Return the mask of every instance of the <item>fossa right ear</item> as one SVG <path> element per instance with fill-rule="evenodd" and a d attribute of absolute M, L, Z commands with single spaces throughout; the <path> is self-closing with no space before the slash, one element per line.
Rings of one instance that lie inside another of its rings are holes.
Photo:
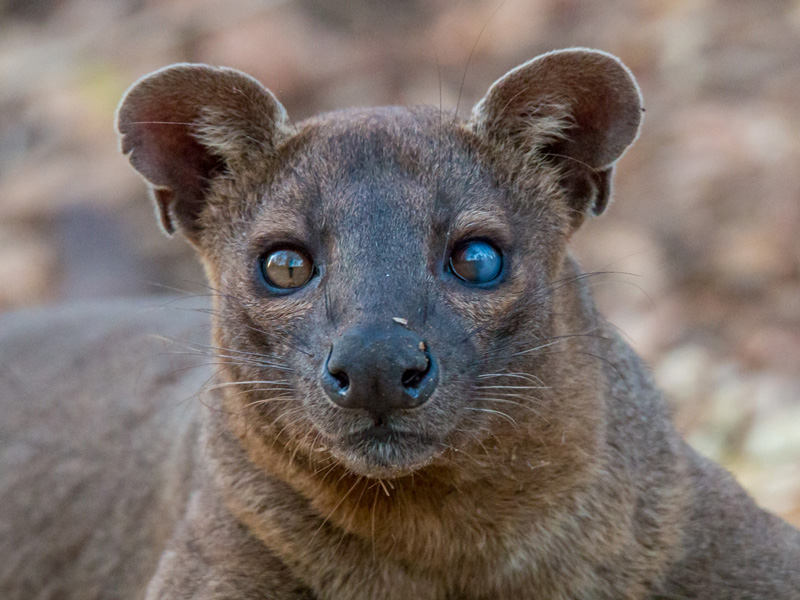
<path fill-rule="evenodd" d="M 250 76 L 235 70 L 196 64 L 178 64 L 159 70 L 139 80 L 125 94 L 117 113 L 117 128 L 121 136 L 121 148 L 136 169 L 150 183 L 164 228 L 170 235 L 178 229 L 194 244 L 202 228 L 202 216 L 209 188 L 215 178 L 226 172 L 233 172 L 269 158 L 283 139 L 289 136 L 288 118 L 284 109 L 271 92 Z"/>
<path fill-rule="evenodd" d="M 514 69 L 493 84 L 486 95 L 474 108 L 470 122 L 471 129 L 500 152 L 505 162 L 518 172 L 537 168 L 544 162 L 558 165 L 562 174 L 562 183 L 567 187 L 574 216 L 573 223 L 577 226 L 587 214 L 600 214 L 607 206 L 610 196 L 613 164 L 637 137 L 643 109 L 639 89 L 630 71 L 616 58 L 601 51 L 581 49 L 568 49 L 544 54 Z"/>

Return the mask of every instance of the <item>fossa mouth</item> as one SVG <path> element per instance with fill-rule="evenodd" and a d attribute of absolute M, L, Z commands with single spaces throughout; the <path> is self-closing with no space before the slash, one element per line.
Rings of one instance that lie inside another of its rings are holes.
<path fill-rule="evenodd" d="M 396 429 L 389 425 L 374 425 L 340 437 L 330 448 L 333 455 L 341 461 L 350 470 L 360 475 L 378 478 L 396 477 L 413 472 L 429 464 L 443 451 L 444 447 L 433 437 Z"/>
<path fill-rule="evenodd" d="M 415 444 L 425 446 L 432 445 L 436 442 L 430 437 L 411 432 L 399 430 L 389 425 L 380 424 L 372 426 L 343 437 L 343 441 L 350 446 L 360 446 L 376 444 L 393 445 Z"/>

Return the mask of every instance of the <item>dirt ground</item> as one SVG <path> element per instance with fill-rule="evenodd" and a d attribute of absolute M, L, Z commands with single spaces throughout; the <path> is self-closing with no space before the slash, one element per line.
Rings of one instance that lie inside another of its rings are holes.
<path fill-rule="evenodd" d="M 344 3 L 321 0 L 0 0 L 0 311 L 88 297 L 159 293 L 165 285 L 196 292 L 203 279 L 186 243 L 161 235 L 142 184 L 117 149 L 112 116 L 123 92 L 136 78 L 172 62 L 192 61 L 226 65 L 250 72 L 274 91 L 295 121 L 319 111 L 357 105 L 439 103 L 466 115 L 491 82 L 516 65 L 544 51 L 571 46 L 597 47 L 622 57 L 640 81 L 647 109 L 641 137 L 619 164 L 614 205 L 575 236 L 575 250 L 585 269 L 611 272 L 595 279 L 595 292 L 606 314 L 648 361 L 675 408 L 677 423 L 693 445 L 732 470 L 759 502 L 800 526 L 800 3 L 796 0 L 622 0 L 611 2 L 580 0 L 352 0 Z"/>

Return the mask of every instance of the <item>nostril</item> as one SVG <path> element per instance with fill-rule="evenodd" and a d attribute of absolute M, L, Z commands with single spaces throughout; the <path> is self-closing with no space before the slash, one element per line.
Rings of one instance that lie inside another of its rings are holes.
<path fill-rule="evenodd" d="M 415 368 L 406 370 L 403 374 L 401 380 L 404 387 L 408 389 L 413 389 L 418 387 L 423 381 L 429 372 L 431 363 L 430 359 L 426 354 L 426 366 L 422 369 Z"/>
<path fill-rule="evenodd" d="M 410 369 L 403 373 L 402 379 L 402 383 L 404 387 L 409 388 L 415 388 L 421 383 L 424 378 L 426 372 Z"/>
<path fill-rule="evenodd" d="M 342 371 L 334 373 L 330 371 L 329 372 L 339 385 L 340 389 L 340 393 L 345 393 L 349 387 L 350 382 L 349 378 L 346 373 Z"/>
<path fill-rule="evenodd" d="M 350 380 L 346 372 L 338 366 L 332 366 L 330 365 L 333 350 L 332 348 L 325 362 L 325 366 L 324 370 L 329 377 L 328 380 L 330 387 L 335 388 L 334 391 L 340 394 L 344 394 L 348 391 L 350 384 Z"/>

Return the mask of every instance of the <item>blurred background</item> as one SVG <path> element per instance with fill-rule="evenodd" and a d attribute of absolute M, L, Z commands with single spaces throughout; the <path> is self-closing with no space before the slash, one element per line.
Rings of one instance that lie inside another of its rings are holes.
<path fill-rule="evenodd" d="M 601 307 L 652 367 L 674 407 L 678 426 L 696 448 L 730 468 L 761 504 L 800 524 L 800 0 L 616 0 L 612 2 L 581 0 L 385 0 L 0 0 L 0 311 L 91 297 L 162 293 L 166 286 L 201 293 L 203 277 L 186 243 L 161 234 L 143 184 L 117 150 L 112 117 L 122 93 L 138 77 L 175 61 L 197 61 L 239 68 L 257 77 L 276 93 L 295 121 L 320 111 L 356 105 L 440 103 L 465 115 L 496 78 L 520 63 L 552 48 L 594 46 L 620 56 L 640 81 L 647 110 L 641 137 L 618 165 L 615 201 L 605 215 L 590 222 L 575 238 L 575 250 L 585 269 L 611 272 L 592 281 Z"/>

